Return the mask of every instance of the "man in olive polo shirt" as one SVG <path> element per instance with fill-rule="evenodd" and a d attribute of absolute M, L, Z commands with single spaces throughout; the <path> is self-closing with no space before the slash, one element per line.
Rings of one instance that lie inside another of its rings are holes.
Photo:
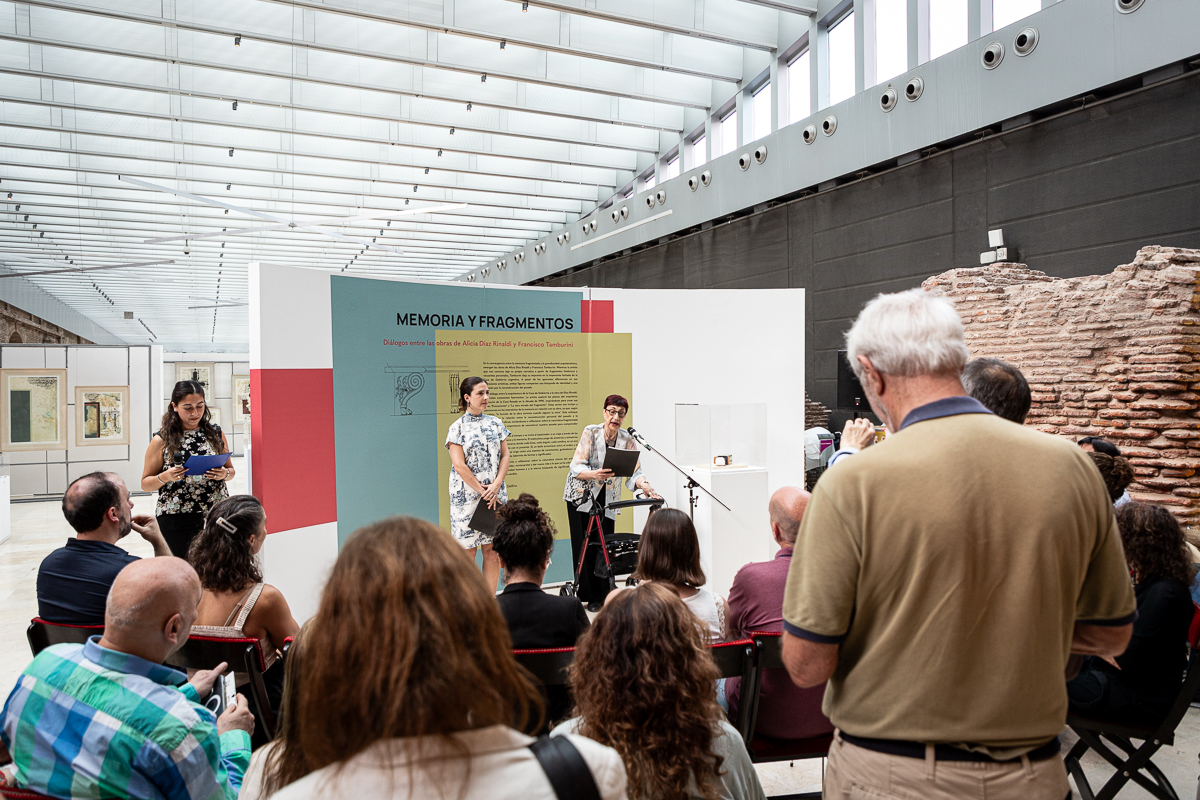
<path fill-rule="evenodd" d="M 893 433 L 886 441 L 847 460 L 818 483 L 798 534 L 784 602 L 784 660 L 796 684 L 809 687 L 828 680 L 823 709 L 839 729 L 825 776 L 826 797 L 934 798 L 987 797 L 991 800 L 1061 800 L 1070 793 L 1057 742 L 1067 711 L 1064 671 L 1070 653 L 1119 656 L 1131 637 L 1135 601 L 1108 493 L 1090 459 L 1073 443 L 1000 419 L 964 392 L 959 376 L 968 358 L 962 323 L 949 300 L 917 290 L 877 297 L 866 306 L 847 337 L 847 351 L 873 409 Z"/>

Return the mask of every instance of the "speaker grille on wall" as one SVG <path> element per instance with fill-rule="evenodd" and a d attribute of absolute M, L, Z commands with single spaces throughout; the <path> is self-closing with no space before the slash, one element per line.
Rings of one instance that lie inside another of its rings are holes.
<path fill-rule="evenodd" d="M 870 408 L 861 384 L 850 367 L 847 357 L 847 352 L 839 350 L 837 360 L 838 365 L 837 380 L 837 410 L 844 411 L 852 411 L 869 412 Z"/>

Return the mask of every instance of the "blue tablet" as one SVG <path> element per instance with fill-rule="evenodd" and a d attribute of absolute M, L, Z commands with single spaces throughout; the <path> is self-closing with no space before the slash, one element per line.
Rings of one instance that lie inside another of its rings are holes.
<path fill-rule="evenodd" d="M 194 455 L 189 458 L 185 464 L 186 468 L 185 475 L 188 476 L 203 475 L 210 470 L 224 467 L 226 463 L 232 455 L 227 453 L 218 455 Z"/>

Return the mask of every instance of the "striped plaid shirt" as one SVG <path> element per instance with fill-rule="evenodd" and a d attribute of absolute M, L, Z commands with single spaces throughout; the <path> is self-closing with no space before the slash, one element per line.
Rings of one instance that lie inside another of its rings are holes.
<path fill-rule="evenodd" d="M 212 713 L 198 703 L 198 696 L 182 672 L 98 645 L 99 637 L 92 637 L 86 645 L 59 644 L 41 652 L 21 675 L 2 712 L 0 735 L 14 760 L 18 785 L 56 798 L 90 800 L 105 798 L 171 798 L 179 800 L 236 800 L 250 756 L 250 736 L 239 729 L 218 736 Z"/>

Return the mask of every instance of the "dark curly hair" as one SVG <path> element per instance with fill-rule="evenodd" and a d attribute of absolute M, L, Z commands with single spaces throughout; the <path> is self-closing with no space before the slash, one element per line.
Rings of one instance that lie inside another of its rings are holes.
<path fill-rule="evenodd" d="M 1134 474 L 1128 458 L 1118 456 L 1114 456 L 1097 451 L 1088 453 L 1100 472 L 1111 499 L 1115 501 L 1121 497 L 1128 486 L 1133 480 Z"/>
<path fill-rule="evenodd" d="M 207 516 L 204 528 L 192 541 L 188 553 L 188 560 L 197 572 L 203 589 L 215 592 L 237 592 L 262 581 L 261 571 L 252 552 L 249 537 L 260 532 L 265 516 L 261 502 L 252 495 L 235 495 L 214 505 Z"/>
<path fill-rule="evenodd" d="M 651 583 L 617 592 L 578 643 L 570 678 L 581 723 L 578 733 L 617 750 L 628 774 L 628 793 L 631 800 L 687 800 L 690 777 L 700 797 L 715 800 L 720 796 L 719 778 L 724 758 L 713 752 L 712 743 L 723 715 L 713 687 L 719 675 L 708 648 L 708 635 L 674 590 L 663 584 Z"/>
<path fill-rule="evenodd" d="M 1186 586 L 1191 584 L 1194 574 L 1185 545 L 1185 539 L 1181 526 L 1171 513 L 1164 507 L 1148 503 L 1133 502 L 1116 509 L 1116 516 L 1122 539 L 1126 559 L 1137 584 L 1153 578 L 1166 578 L 1178 580 Z"/>
<path fill-rule="evenodd" d="M 546 512 L 540 508 L 538 500 L 530 494 L 523 493 L 498 509 L 497 514 L 500 518 L 493 540 L 493 549 L 504 563 L 507 570 L 540 570 L 545 559 L 554 546 L 555 527 Z"/>

